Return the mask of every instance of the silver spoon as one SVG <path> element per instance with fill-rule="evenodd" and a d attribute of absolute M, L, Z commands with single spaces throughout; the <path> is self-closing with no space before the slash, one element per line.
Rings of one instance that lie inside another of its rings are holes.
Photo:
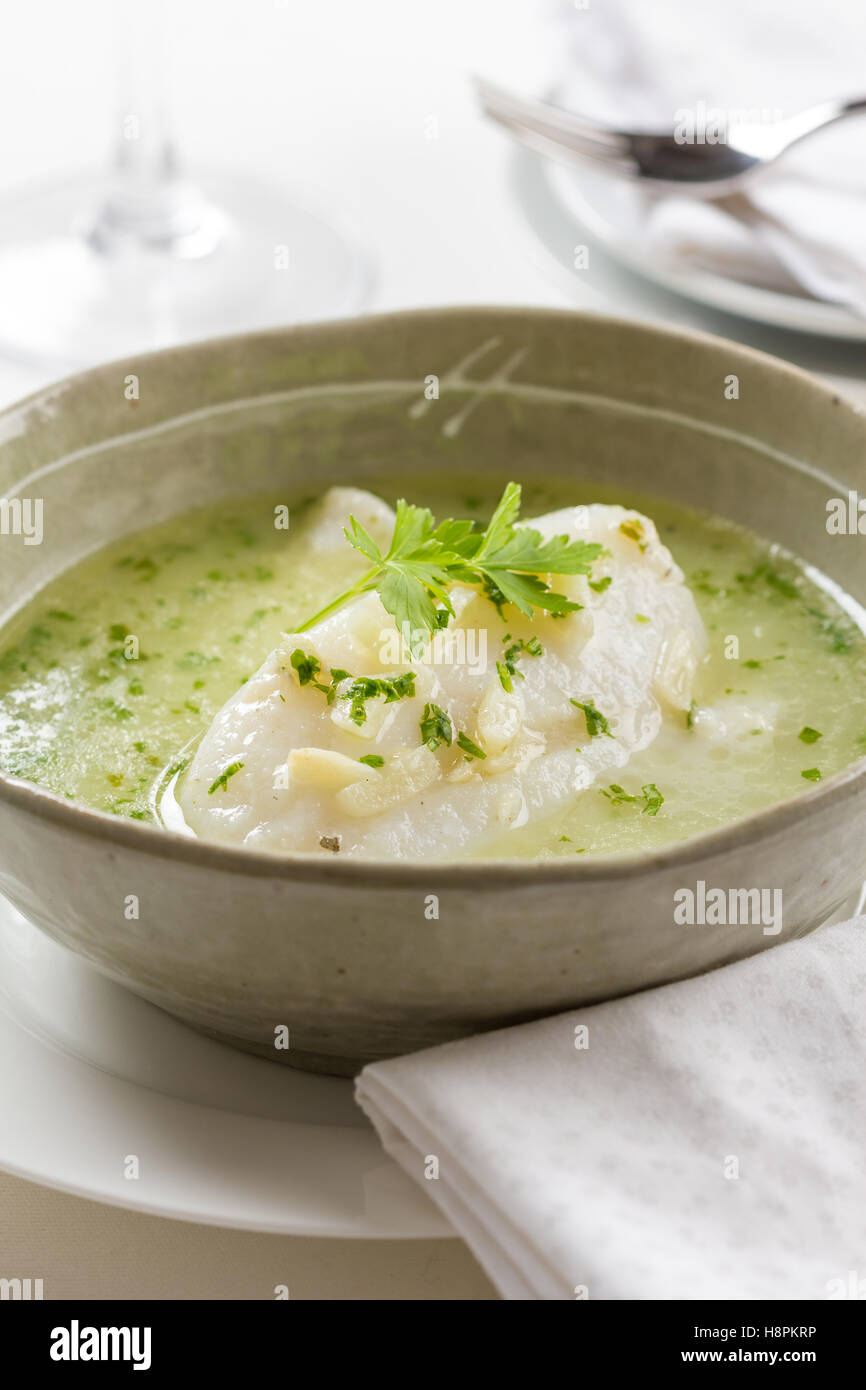
<path fill-rule="evenodd" d="M 684 135 L 615 130 L 545 102 L 524 98 L 477 77 L 476 87 L 484 112 L 514 134 L 521 142 L 539 153 L 574 164 L 588 161 L 617 174 L 699 196 L 714 197 L 734 189 L 772 163 L 794 145 L 818 131 L 850 116 L 866 113 L 866 98 L 823 102 L 775 123 L 731 122 L 723 130 L 710 132 L 711 138 L 691 140 Z"/>

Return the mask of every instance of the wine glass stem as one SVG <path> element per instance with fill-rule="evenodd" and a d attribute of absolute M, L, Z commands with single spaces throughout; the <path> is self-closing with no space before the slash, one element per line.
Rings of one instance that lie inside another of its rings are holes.
<path fill-rule="evenodd" d="M 107 191 L 90 230 L 90 242 L 103 253 L 115 252 L 121 244 L 135 243 L 159 251 L 188 255 L 203 222 L 213 222 L 212 212 L 198 191 L 181 176 L 167 116 L 164 76 L 165 0 L 148 0 L 144 3 L 125 3 L 118 7 L 117 37 L 119 79 L 115 142 Z"/>

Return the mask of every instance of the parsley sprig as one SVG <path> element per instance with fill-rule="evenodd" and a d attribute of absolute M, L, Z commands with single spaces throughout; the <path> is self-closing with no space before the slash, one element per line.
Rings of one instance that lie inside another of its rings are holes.
<path fill-rule="evenodd" d="M 394 531 L 388 548 L 384 553 L 353 515 L 345 532 L 348 542 L 370 560 L 370 568 L 350 587 L 304 623 L 297 631 L 305 631 L 362 593 L 375 590 L 402 633 L 408 631 L 412 655 L 417 657 L 426 645 L 425 633 L 433 634 L 455 614 L 447 592 L 455 582 L 476 586 L 500 608 L 507 602 L 531 619 L 536 608 L 561 617 L 582 607 L 551 589 L 542 576 L 588 574 L 603 547 L 561 535 L 546 540 L 533 527 L 517 525 L 521 500 L 521 486 L 509 482 L 485 530 L 477 530 L 474 521 L 449 519 L 438 523 L 429 509 L 398 501 Z"/>

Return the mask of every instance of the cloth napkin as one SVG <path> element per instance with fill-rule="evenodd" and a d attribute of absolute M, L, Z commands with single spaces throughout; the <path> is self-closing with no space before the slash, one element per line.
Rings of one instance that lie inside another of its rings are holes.
<path fill-rule="evenodd" d="M 866 1295 L 866 918 L 858 918 L 685 982 L 368 1066 L 357 1080 L 357 1099 L 378 1130 L 385 1148 L 437 1203 L 507 1299 L 826 1299 Z"/>
<path fill-rule="evenodd" d="M 735 0 L 721 8 L 706 1 L 589 0 L 587 6 L 558 0 L 546 25 L 539 25 L 539 47 L 548 53 L 547 70 L 558 78 L 553 99 L 575 111 L 617 126 L 674 130 L 684 110 L 707 113 L 712 110 L 757 112 L 763 120 L 788 116 L 825 99 L 866 95 L 866 7 L 861 0 L 824 0 L 817 9 L 812 0 Z M 859 116 L 816 135 L 736 196 L 706 201 L 683 195 L 660 196 L 641 184 L 630 191 L 628 224 L 637 227 L 641 246 L 673 266 L 705 269 L 753 284 L 844 305 L 857 315 L 866 316 L 866 116 Z M 533 54 L 531 80 L 537 81 L 538 57 Z"/>

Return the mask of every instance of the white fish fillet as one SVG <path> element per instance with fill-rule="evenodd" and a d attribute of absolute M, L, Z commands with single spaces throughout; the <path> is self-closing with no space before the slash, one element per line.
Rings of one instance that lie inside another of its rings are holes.
<path fill-rule="evenodd" d="M 607 552 L 593 565 L 592 580 L 611 579 L 600 593 L 583 576 L 554 578 L 552 587 L 585 606 L 562 620 L 539 615 L 530 623 L 509 607 L 504 622 L 492 604 L 467 585 L 450 591 L 458 617 L 436 640 L 435 660 L 413 660 L 400 650 L 394 623 L 374 593 L 365 594 L 303 634 L 289 634 L 216 716 L 181 783 L 178 799 L 188 827 L 202 837 L 269 850 L 389 858 L 459 857 L 508 830 L 553 813 L 586 789 L 618 780 L 630 757 L 653 742 L 665 719 L 682 720 L 691 703 L 694 676 L 706 652 L 706 633 L 689 589 L 650 519 L 617 506 L 596 504 L 560 510 L 530 522 L 544 535 L 601 543 Z M 301 686 L 290 657 L 299 648 L 322 663 L 319 678 L 327 684 L 331 667 L 359 675 L 394 676 L 414 670 L 416 694 L 387 704 L 378 696 L 366 704 L 367 720 L 359 727 L 349 718 L 349 702 L 339 697 L 330 704 L 313 683 Z M 394 514 L 377 497 L 350 489 L 332 489 L 321 503 L 310 542 L 322 555 L 346 544 L 341 527 L 351 511 L 382 541 L 391 534 Z M 420 722 L 427 701 L 437 704 L 488 757 L 469 761 L 455 743 L 431 751 L 421 743 Z M 496 667 L 506 636 L 541 641 L 542 655 L 520 655 L 511 693 L 504 691 Z M 570 700 L 593 704 L 609 722 L 611 734 L 589 735 L 586 717 Z M 382 768 L 365 766 L 358 760 L 369 754 L 385 759 Z M 223 772 L 237 762 L 244 766 L 211 792 Z"/>

